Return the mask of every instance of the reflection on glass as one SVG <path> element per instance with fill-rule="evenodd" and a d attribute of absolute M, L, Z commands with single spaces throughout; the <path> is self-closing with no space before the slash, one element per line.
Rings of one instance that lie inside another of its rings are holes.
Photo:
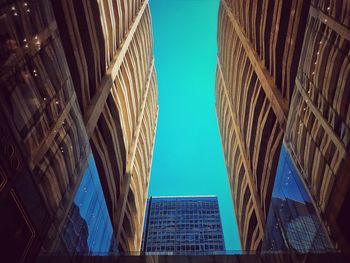
<path fill-rule="evenodd" d="M 263 251 L 270 251 L 292 250 L 300 252 L 319 252 L 332 250 L 332 247 L 321 224 L 311 200 L 298 174 L 297 170 L 284 144 L 281 151 L 269 212 L 266 224 L 265 237 L 263 244 Z"/>
<path fill-rule="evenodd" d="M 61 242 L 57 248 L 57 252 L 70 255 L 83 254 L 103 254 L 108 252 L 114 250 L 113 233 L 112 225 L 104 198 L 95 163 L 92 155 L 90 155 L 88 166 L 84 174 L 81 182 L 76 194 L 65 223 L 65 226 L 61 235 Z"/>

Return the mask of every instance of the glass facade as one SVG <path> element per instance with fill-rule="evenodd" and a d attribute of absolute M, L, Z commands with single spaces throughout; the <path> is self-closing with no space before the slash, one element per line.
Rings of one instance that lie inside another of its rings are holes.
<path fill-rule="evenodd" d="M 217 198 L 213 196 L 195 197 L 150 197 L 147 203 L 142 248 L 144 252 L 151 253 L 187 255 L 190 254 L 204 254 L 212 252 L 221 252 L 225 251 L 224 239 L 221 222 Z"/>
<path fill-rule="evenodd" d="M 114 242 L 113 230 L 111 221 L 108 212 L 98 174 L 95 162 L 92 155 L 90 155 L 88 166 L 84 174 L 65 222 L 62 233 L 60 235 L 60 240 L 56 250 L 57 252 L 67 255 L 86 254 L 104 254 L 111 251 L 117 252 L 113 246 Z"/>
<path fill-rule="evenodd" d="M 39 0 L 37 1 L 3 1 L 0 7 L 0 62 L 2 66 L 0 72 L 0 119 L 2 124 L 0 128 L 0 142 L 5 150 L 0 156 L 0 200 L 2 223 L 0 244 L 7 242 L 9 236 L 15 236 L 7 243 L 12 247 L 4 257 L 9 262 L 33 262 L 37 254 L 58 251 L 65 254 L 89 253 L 109 249 L 111 226 L 94 161 L 91 155 L 91 149 L 84 122 L 60 37 L 50 1 Z M 86 184 L 91 195 L 82 197 L 83 190 Z M 90 218 L 91 214 L 97 212 L 99 216 Z"/>
<path fill-rule="evenodd" d="M 283 144 L 281 151 L 273 192 L 266 224 L 265 237 L 263 244 L 263 251 L 279 251 L 292 250 L 305 253 L 312 252 L 327 252 L 333 249 L 331 244 L 323 227 L 308 193 L 304 185 L 299 176 L 297 169 L 287 148 Z"/>

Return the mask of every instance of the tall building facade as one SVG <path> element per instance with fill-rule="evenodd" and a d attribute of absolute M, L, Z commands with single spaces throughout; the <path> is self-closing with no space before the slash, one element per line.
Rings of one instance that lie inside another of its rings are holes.
<path fill-rule="evenodd" d="M 216 196 L 177 196 L 173 197 L 152 197 L 148 198 L 143 237 L 142 252 L 149 254 L 194 255 L 198 255 L 212 253 L 224 253 L 225 246 L 219 210 L 218 201 Z"/>
<path fill-rule="evenodd" d="M 350 250 L 350 216 L 348 212 L 350 208 L 350 94 L 349 86 L 350 82 L 350 6 L 349 1 L 332 1 L 326 2 L 313 0 L 310 7 L 303 45 L 295 83 L 295 87 L 291 102 L 285 138 L 286 146 L 295 163 L 302 178 L 305 183 L 334 244 L 336 248 L 346 251 Z"/>
<path fill-rule="evenodd" d="M 310 194 L 313 206 L 336 247 L 345 248 L 349 243 L 344 234 L 350 232 L 342 222 L 350 219 L 342 212 L 349 204 L 349 176 L 344 172 L 350 164 L 348 131 L 349 93 L 345 87 L 349 82 L 349 60 L 347 55 L 349 51 L 349 6 L 347 1 L 259 1 L 235 1 L 221 0 L 218 21 L 218 61 L 216 83 L 216 107 L 224 152 L 242 247 L 248 250 L 259 250 L 262 246 L 281 147 L 283 140 L 296 165 L 298 173 Z"/>
<path fill-rule="evenodd" d="M 69 57 L 68 64 L 81 110 L 107 202 L 108 207 L 120 246 L 122 251 L 139 251 L 141 242 L 143 219 L 145 208 L 158 112 L 156 71 L 154 65 L 152 27 L 148 1 L 124 1 L 52 1 L 53 6 L 65 53 Z"/>
<path fill-rule="evenodd" d="M 131 251 L 140 250 L 143 223 L 158 112 L 157 85 L 152 46 L 152 28 L 148 1 L 8 1 L 0 6 L 0 54 L 1 68 L 0 73 L 1 141 L 2 145 L 0 175 L 1 243 L 12 262 L 32 261 L 39 252 L 48 253 L 55 251 L 72 255 L 81 253 L 115 251 Z"/>
<path fill-rule="evenodd" d="M 298 61 L 302 44 L 296 40 L 300 38 L 304 30 L 306 22 L 307 6 L 306 1 L 228 1 L 222 0 L 220 4 L 218 23 L 218 59 L 216 89 L 217 99 L 217 112 L 226 162 L 241 242 L 243 249 L 255 250 L 261 247 L 269 204 L 281 145 L 286 124 L 289 103 L 293 90 Z"/>

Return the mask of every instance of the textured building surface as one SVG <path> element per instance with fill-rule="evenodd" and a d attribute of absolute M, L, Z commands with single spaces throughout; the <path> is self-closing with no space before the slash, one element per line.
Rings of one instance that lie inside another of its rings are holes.
<path fill-rule="evenodd" d="M 214 252 L 221 254 L 225 253 L 225 246 L 217 197 L 213 196 L 183 196 L 181 197 L 152 197 L 148 198 L 143 237 L 142 251 L 147 254 L 157 253 L 162 254 L 185 255 L 197 254 L 199 255 Z"/>
<path fill-rule="evenodd" d="M 286 132 L 285 141 L 299 167 L 300 173 L 307 186 L 336 246 L 345 250 L 349 248 L 350 240 L 350 216 L 348 212 L 350 207 L 350 154 L 350 57 L 350 1 L 312 1 L 308 17 L 304 41 L 295 84 L 295 89 L 292 99 Z"/>
<path fill-rule="evenodd" d="M 218 23 L 218 60 L 216 89 L 217 99 L 217 112 L 227 168 L 242 246 L 245 249 L 260 249 L 279 155 L 284 133 L 286 145 L 290 151 L 299 173 L 311 194 L 313 204 L 317 209 L 317 213 L 326 227 L 336 247 L 346 248 L 350 235 L 348 224 L 349 218 L 346 214 L 350 204 L 349 183 L 349 175 L 345 172 L 349 167 L 349 88 L 349 33 L 350 7 L 347 1 L 235 1 L 221 0 Z"/>
<path fill-rule="evenodd" d="M 302 34 L 305 27 L 307 8 L 307 1 L 235 1 L 221 0 L 220 5 L 218 23 L 218 60 L 216 84 L 217 106 L 217 113 L 228 174 L 233 197 L 239 232 L 243 249 L 251 250 L 260 249 L 263 236 L 265 222 L 270 200 L 273 182 L 286 123 L 289 103 L 293 89 L 301 47 L 301 43 L 296 41 Z"/>
<path fill-rule="evenodd" d="M 157 84 L 152 50 L 153 44 L 152 27 L 148 1 L 71 1 L 52 1 L 66 56 L 70 58 L 68 62 L 80 107 L 82 111 L 86 127 L 106 198 L 109 211 L 120 242 L 121 250 L 140 250 L 143 219 L 145 208 L 155 134 L 158 111 L 157 97 Z"/>
<path fill-rule="evenodd" d="M 11 241 L 7 242 L 7 252 L 14 257 L 11 263 L 33 258 L 40 250 L 46 252 L 54 250 L 65 235 L 65 226 L 81 225 L 82 236 L 87 236 L 86 229 L 93 220 L 83 215 L 83 208 L 79 207 L 81 219 L 75 214 L 78 204 L 72 202 L 77 197 L 91 159 L 96 162 L 98 178 L 103 191 L 93 195 L 98 201 L 85 198 L 83 203 L 102 208 L 105 204 L 107 211 L 101 212 L 99 224 L 105 226 L 110 219 L 113 235 L 116 239 L 111 246 L 123 251 L 140 250 L 143 222 L 158 112 L 157 95 L 157 83 L 152 50 L 152 30 L 148 1 L 6 1 L 0 5 L 0 100 L 1 134 L 0 205 L 1 215 L 8 215 L 1 224 L 1 237 L 12 236 Z M 88 246 L 90 251 L 93 240 L 77 242 L 77 232 L 70 237 L 77 253 Z M 95 241 L 96 246 L 103 243 Z"/>
<path fill-rule="evenodd" d="M 1 4 L 1 69 L 0 73 L 1 141 L 2 148 L 0 185 L 1 203 L 1 244 L 7 244 L 1 254 L 11 262 L 21 262 L 25 259 L 32 260 L 44 244 L 43 251 L 52 248 L 57 238 L 71 205 L 71 201 L 87 166 L 88 157 L 91 151 L 77 99 L 52 9 L 48 1 L 38 1 L 34 6 L 29 2 L 17 2 Z"/>

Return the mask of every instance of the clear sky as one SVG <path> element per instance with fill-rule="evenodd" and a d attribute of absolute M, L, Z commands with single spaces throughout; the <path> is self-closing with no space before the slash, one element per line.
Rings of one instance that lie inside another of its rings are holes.
<path fill-rule="evenodd" d="M 170 195 L 217 195 L 218 198 L 227 250 L 241 250 L 226 171 L 218 127 L 215 108 L 215 81 L 217 46 L 216 42 L 217 26 L 217 17 L 219 0 L 150 0 L 150 4 L 153 27 L 155 63 L 158 81 L 159 103 L 159 115 L 149 191 L 149 196 Z"/>

